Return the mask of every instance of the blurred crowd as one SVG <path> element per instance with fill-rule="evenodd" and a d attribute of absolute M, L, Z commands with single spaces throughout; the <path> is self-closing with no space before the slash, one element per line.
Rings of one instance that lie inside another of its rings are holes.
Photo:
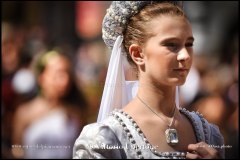
<path fill-rule="evenodd" d="M 110 53 L 101 38 L 101 24 L 107 8 L 111 2 L 97 1 L 59 2 L 34 2 L 28 1 L 20 2 L 4 1 L 2 5 L 2 80 L 1 84 L 2 94 L 1 115 L 2 119 L 1 126 L 1 142 L 2 149 L 1 154 L 3 158 L 71 158 L 73 143 L 80 133 L 83 126 L 96 121 L 98 111 L 105 80 Z M 193 111 L 198 111 L 209 121 L 218 125 L 225 139 L 226 158 L 238 158 L 238 136 L 239 132 L 238 113 L 239 108 L 238 93 L 238 76 L 239 71 L 238 56 L 238 2 L 198 2 L 184 2 L 184 9 L 191 21 L 196 42 L 194 46 L 195 52 L 193 66 L 185 84 L 180 87 L 181 99 L 181 106 Z M 134 72 L 128 71 L 125 76 L 130 81 L 134 76 Z"/>

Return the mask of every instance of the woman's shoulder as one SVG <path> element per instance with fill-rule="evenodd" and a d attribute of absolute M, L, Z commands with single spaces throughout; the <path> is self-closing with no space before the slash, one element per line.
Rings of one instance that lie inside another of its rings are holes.
<path fill-rule="evenodd" d="M 100 122 L 97 122 L 86 125 L 83 130 L 82 133 L 89 132 L 103 132 L 107 130 L 113 132 L 116 136 L 121 137 L 123 136 L 121 136 L 123 133 L 125 128 L 130 128 L 132 127 L 129 120 L 130 117 L 127 115 L 125 115 L 123 111 L 119 110 L 116 109 L 111 112 L 107 118 Z"/>
<path fill-rule="evenodd" d="M 191 112 L 184 108 L 181 108 L 180 111 L 186 115 L 190 120 L 195 129 L 196 133 L 196 135 L 199 139 L 199 141 L 204 141 L 208 144 L 214 147 L 218 150 L 219 150 L 222 157 L 224 156 L 224 151 L 225 150 L 220 147 L 224 145 L 224 138 L 220 131 L 218 126 L 212 123 L 208 122 L 208 121 L 202 114 L 198 112 L 192 111 Z"/>
<path fill-rule="evenodd" d="M 88 132 L 94 132 L 96 133 L 108 131 L 113 132 L 115 132 L 116 128 L 119 127 L 118 121 L 116 119 L 113 115 L 114 114 L 112 114 L 107 117 L 107 118 L 100 122 L 96 122 L 85 125 L 81 133 Z"/>
<path fill-rule="evenodd" d="M 81 133 L 75 142 L 74 147 L 73 154 L 74 152 L 74 158 L 108 158 L 113 157 L 120 158 L 122 157 L 121 144 L 119 139 L 113 127 L 116 122 L 115 121 L 111 116 L 107 118 L 107 119 L 100 123 L 92 123 L 85 126 L 84 127 Z"/>
<path fill-rule="evenodd" d="M 107 124 L 103 123 L 99 123 L 95 122 L 95 123 L 88 124 L 84 126 L 81 132 L 80 136 L 92 137 L 95 138 L 97 136 L 103 135 L 104 133 L 108 133 L 110 135 L 112 132 L 113 134 L 113 131 L 111 127 Z"/>
<path fill-rule="evenodd" d="M 191 120 L 192 124 L 204 133 L 206 137 L 205 136 L 205 140 L 209 142 L 214 141 L 213 137 L 214 138 L 222 138 L 222 134 L 221 134 L 218 126 L 214 124 L 209 122 L 201 113 L 193 111 L 188 111 L 187 109 L 183 108 L 179 110 L 183 113 Z"/>

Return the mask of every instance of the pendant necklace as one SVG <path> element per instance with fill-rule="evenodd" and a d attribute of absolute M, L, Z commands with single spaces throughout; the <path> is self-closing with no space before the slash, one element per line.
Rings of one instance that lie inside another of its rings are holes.
<path fill-rule="evenodd" d="M 173 112 L 173 114 L 170 124 L 166 125 L 169 127 L 165 130 L 165 135 L 167 143 L 170 145 L 176 145 L 179 141 L 177 131 L 176 129 L 172 128 L 173 121 L 174 121 L 176 107 L 175 105 Z M 166 122 L 162 117 L 161 117 L 150 107 L 137 95 L 137 97 L 144 105 L 145 106 L 152 112 L 161 119 Z"/>

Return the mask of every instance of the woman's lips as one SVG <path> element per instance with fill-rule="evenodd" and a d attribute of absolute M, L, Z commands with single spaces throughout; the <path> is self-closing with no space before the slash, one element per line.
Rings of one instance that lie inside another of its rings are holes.
<path fill-rule="evenodd" d="M 175 69 L 173 70 L 180 71 L 188 71 L 190 69 L 179 68 L 181 69 Z"/>
<path fill-rule="evenodd" d="M 179 68 L 181 69 L 175 69 L 173 70 L 177 72 L 181 75 L 184 75 L 188 73 L 189 69 Z"/>

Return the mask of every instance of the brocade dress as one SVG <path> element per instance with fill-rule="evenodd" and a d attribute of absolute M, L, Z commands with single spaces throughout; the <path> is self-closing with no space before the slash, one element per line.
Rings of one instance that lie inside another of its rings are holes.
<path fill-rule="evenodd" d="M 84 127 L 79 137 L 75 142 L 73 150 L 73 158 L 76 159 L 81 158 L 85 159 L 89 159 L 96 158 L 101 159 L 105 158 L 110 159 L 176 159 L 186 159 L 186 153 L 184 152 L 172 151 L 174 152 L 160 152 L 155 149 L 148 141 L 144 134 L 136 123 L 131 116 L 121 110 L 114 110 L 103 122 L 99 123 L 93 123 L 88 125 Z M 219 152 L 221 158 L 224 158 L 225 154 L 224 148 L 220 146 L 224 145 L 224 140 L 217 126 L 206 121 L 201 114 L 194 112 L 189 112 L 184 108 L 180 108 L 179 111 L 187 117 L 190 121 L 194 129 L 195 135 L 198 142 L 203 141 L 210 145 L 213 145 Z"/>

